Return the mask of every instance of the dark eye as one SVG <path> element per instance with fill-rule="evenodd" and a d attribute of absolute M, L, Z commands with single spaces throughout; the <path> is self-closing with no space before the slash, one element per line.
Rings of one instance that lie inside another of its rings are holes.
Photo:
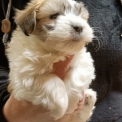
<path fill-rule="evenodd" d="M 56 14 L 52 14 L 50 17 L 50 19 L 55 19 L 61 14 L 57 13 L 54 13 Z"/>

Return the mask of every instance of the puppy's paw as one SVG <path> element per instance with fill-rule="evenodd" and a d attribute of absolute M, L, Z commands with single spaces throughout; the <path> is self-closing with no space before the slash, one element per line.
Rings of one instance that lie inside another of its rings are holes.
<path fill-rule="evenodd" d="M 86 98 L 85 102 L 85 106 L 88 106 L 93 107 L 96 101 L 96 96 L 97 98 L 96 92 L 91 89 L 89 89 L 85 91 Z"/>

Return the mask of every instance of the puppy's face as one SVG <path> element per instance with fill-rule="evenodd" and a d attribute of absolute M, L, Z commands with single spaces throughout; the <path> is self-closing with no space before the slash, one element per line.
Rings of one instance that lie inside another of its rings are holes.
<path fill-rule="evenodd" d="M 23 32 L 27 35 L 33 35 L 37 37 L 43 44 L 45 46 L 49 49 L 52 50 L 60 51 L 68 53 L 72 53 L 77 52 L 82 49 L 83 46 L 87 43 L 91 42 L 93 37 L 93 31 L 87 22 L 89 15 L 88 10 L 84 7 L 83 3 L 78 3 L 72 0 L 43 0 L 43 2 L 40 0 L 32 1 L 32 5 L 30 3 L 24 11 L 19 11 L 15 19 L 17 24 L 19 25 Z"/>

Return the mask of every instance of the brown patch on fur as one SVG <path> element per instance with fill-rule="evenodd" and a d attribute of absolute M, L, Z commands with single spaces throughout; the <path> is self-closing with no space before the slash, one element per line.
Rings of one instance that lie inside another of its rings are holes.
<path fill-rule="evenodd" d="M 41 1 L 37 1 L 36 5 L 33 3 L 29 3 L 27 8 L 24 8 L 26 9 L 21 11 L 17 10 L 16 11 L 16 16 L 13 18 L 15 18 L 15 22 L 16 22 L 18 26 L 19 24 L 19 26 L 25 34 L 25 35 L 29 36 L 29 34 L 30 34 L 35 30 L 36 26 L 36 15 L 38 12 L 38 10 L 45 2 L 46 1 L 48 0 L 43 0 Z"/>

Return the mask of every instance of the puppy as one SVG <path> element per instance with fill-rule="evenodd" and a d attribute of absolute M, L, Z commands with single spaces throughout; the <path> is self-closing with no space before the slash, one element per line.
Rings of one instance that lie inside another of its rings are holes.
<path fill-rule="evenodd" d="M 89 86 L 94 78 L 95 78 L 94 71 L 93 61 L 89 52 L 86 51 L 85 45 L 92 41 L 93 37 L 94 37 L 92 28 L 89 25 L 87 21 L 89 17 L 88 11 L 82 2 L 78 3 L 72 0 L 32 0 L 25 9 L 21 11 L 17 10 L 15 20 L 18 26 L 14 32 L 10 43 L 8 44 L 7 55 L 10 62 L 10 73 L 9 77 L 10 81 L 9 88 L 11 88 L 11 94 L 18 100 L 27 100 L 31 102 L 36 105 L 40 104 L 50 110 L 51 115 L 56 120 L 62 117 L 66 113 L 70 114 L 76 109 L 79 101 L 82 100 L 82 91 L 84 91 L 86 96 L 85 106 L 81 112 L 75 112 L 69 121 L 70 122 L 86 122 L 90 117 L 92 113 L 96 99 L 96 94 L 93 90 L 89 89 Z M 60 78 L 52 72 L 54 72 L 53 66 L 55 62 L 63 61 L 69 56 L 74 55 L 72 60 L 69 65 L 67 72 L 64 78 Z"/>

